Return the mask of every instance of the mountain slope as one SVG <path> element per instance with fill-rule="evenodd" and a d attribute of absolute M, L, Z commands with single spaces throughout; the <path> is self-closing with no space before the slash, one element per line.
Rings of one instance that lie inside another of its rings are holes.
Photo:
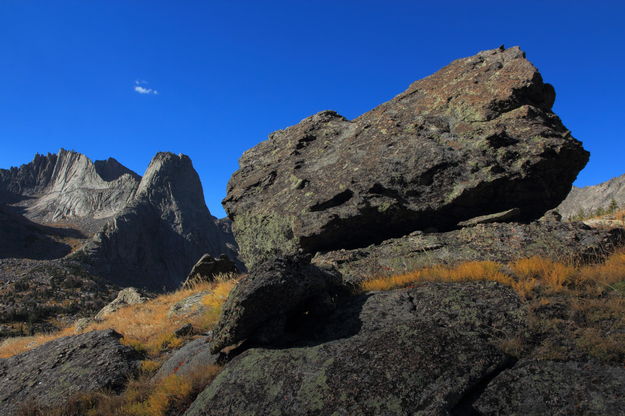
<path fill-rule="evenodd" d="M 600 209 L 608 209 L 613 203 L 620 207 L 625 207 L 625 174 L 597 185 L 584 187 L 574 187 L 566 198 L 557 208 L 561 215 L 567 219 L 583 213 L 582 217 L 590 215 Z"/>
<path fill-rule="evenodd" d="M 72 225 L 91 234 L 101 227 L 106 220 L 121 211 L 134 195 L 141 177 L 113 159 L 93 162 L 83 154 L 62 149 L 56 154 L 36 155 L 33 161 L 18 168 L 0 169 L 0 203 L 9 204 L 13 211 L 20 214 L 33 221 L 44 224 L 64 223 Z"/>
<path fill-rule="evenodd" d="M 230 238 L 226 236 L 206 206 L 200 181 L 188 156 L 169 153 L 158 153 L 151 162 L 132 201 L 110 222 L 88 242 L 78 255 L 83 256 L 109 279 L 120 284 L 142 286 L 157 290 L 176 288 L 204 252 L 213 255 L 225 254 L 234 259 L 236 255 L 229 244 Z"/>

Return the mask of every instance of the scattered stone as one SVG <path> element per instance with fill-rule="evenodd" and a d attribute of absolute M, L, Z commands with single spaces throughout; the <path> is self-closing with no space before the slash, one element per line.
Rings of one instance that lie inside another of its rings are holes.
<path fill-rule="evenodd" d="M 208 341 L 211 337 L 203 336 L 188 343 L 178 350 L 174 351 L 171 355 L 163 364 L 153 378 L 157 379 L 166 377 L 172 374 L 176 374 L 182 376 L 186 376 L 207 366 L 212 365 L 217 365 L 220 355 L 211 353 L 209 348 Z"/>
<path fill-rule="evenodd" d="M 309 264 L 309 258 L 291 257 L 271 260 L 258 265 L 248 276 L 240 281 L 228 298 L 223 308 L 221 317 L 213 332 L 213 338 L 211 342 L 211 352 L 216 353 L 227 347 L 235 345 L 247 340 L 253 344 L 265 344 L 273 342 L 288 342 L 290 338 L 289 332 L 297 319 L 306 319 L 313 320 L 330 312 L 335 308 L 339 299 L 349 291 L 338 273 L 332 270 L 325 270 Z"/>
<path fill-rule="evenodd" d="M 100 321 L 120 309 L 126 306 L 144 303 L 150 299 L 150 297 L 141 292 L 137 289 L 133 287 L 128 287 L 119 292 L 116 298 L 98 312 L 94 318 L 96 321 Z"/>
<path fill-rule="evenodd" d="M 202 299 L 210 292 L 206 291 L 202 291 L 189 296 L 177 302 L 172 306 L 168 312 L 168 318 L 177 317 L 188 316 L 195 316 L 200 314 L 206 311 L 206 307 L 201 303 Z"/>
<path fill-rule="evenodd" d="M 209 254 L 204 254 L 200 259 L 193 267 L 182 285 L 182 288 L 191 288 L 196 284 L 202 282 L 210 282 L 214 280 L 215 276 L 222 274 L 233 273 L 239 273 L 235 263 L 228 258 L 224 253 L 217 258 L 215 258 Z"/>
<path fill-rule="evenodd" d="M 359 249 L 334 251 L 315 256 L 313 263 L 337 268 L 348 281 L 359 281 L 368 277 L 399 274 L 439 264 L 453 265 L 460 262 L 473 261 L 495 261 L 504 263 L 521 258 L 536 256 L 546 257 L 556 261 L 598 261 L 625 243 L 625 231 L 621 229 L 593 229 L 581 223 L 567 223 L 548 221 L 527 224 L 509 223 L 481 224 L 444 233 L 431 233 L 415 232 L 405 237 L 387 240 L 380 244 Z"/>
<path fill-rule="evenodd" d="M 269 138 L 243 154 L 239 161 L 240 169 L 231 177 L 223 204 L 230 218 L 241 253 L 248 267 L 275 255 L 359 248 L 428 228 L 446 231 L 469 219 L 517 208 L 520 212 L 516 220 L 526 222 L 537 219 L 564 199 L 577 175 L 589 159 L 587 153 L 551 110 L 555 97 L 553 86 L 544 83 L 539 73 L 518 47 L 483 51 L 472 57 L 457 60 L 430 76 L 413 83 L 404 93 L 351 121 L 332 111 L 322 111 L 289 128 L 272 133 Z"/>
<path fill-rule="evenodd" d="M 140 356 L 135 350 L 119 343 L 120 334 L 112 330 L 105 330 L 61 338 L 47 343 L 37 348 L 0 361 L 0 414 L 8 416 L 17 414 L 20 406 L 34 405 L 43 406 L 60 406 L 74 395 L 81 393 L 88 393 L 103 390 L 118 392 L 123 389 L 128 379 L 136 373 Z"/>
<path fill-rule="evenodd" d="M 491 382 L 475 404 L 475 408 L 483 415 L 524 415 L 531 416 L 545 415 L 562 416 L 575 415 L 596 416 L 625 414 L 625 369 L 621 367 L 610 367 L 589 363 L 538 361 L 528 360 L 519 362 L 512 368 L 501 373 Z"/>
<path fill-rule="evenodd" d="M 525 314 L 521 301 L 511 289 L 494 282 L 471 282 L 467 283 L 426 283 L 409 289 L 373 293 L 352 297 L 343 303 L 327 318 L 316 322 L 318 327 L 290 347 L 248 349 L 228 363 L 220 374 L 196 399 L 184 416 L 247 414 L 268 415 L 322 414 L 347 415 L 454 415 L 477 385 L 512 365 L 513 361 L 495 346 L 498 340 L 513 336 L 524 328 Z"/>

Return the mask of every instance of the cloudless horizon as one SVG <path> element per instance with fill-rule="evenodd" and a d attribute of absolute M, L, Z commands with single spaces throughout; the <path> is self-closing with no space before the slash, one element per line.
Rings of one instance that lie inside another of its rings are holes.
<path fill-rule="evenodd" d="M 410 83 L 431 74 L 453 60 L 500 46 L 520 46 L 557 94 L 554 111 L 591 154 L 590 162 L 574 184 L 580 186 L 594 185 L 625 173 L 625 2 L 539 1 L 508 2 L 494 1 L 450 1 L 428 2 L 400 0 L 372 1 L 254 1 L 64 0 L 2 0 L 0 7 L 0 48 L 2 52 L 0 106 L 0 169 L 30 162 L 36 153 L 56 153 L 62 147 L 80 152 L 95 160 L 112 157 L 141 175 L 158 150 L 189 154 L 202 181 L 207 205 L 214 216 L 226 216 L 220 203 L 241 154 L 275 132 L 322 110 L 331 109 L 351 119 L 400 94 Z"/>

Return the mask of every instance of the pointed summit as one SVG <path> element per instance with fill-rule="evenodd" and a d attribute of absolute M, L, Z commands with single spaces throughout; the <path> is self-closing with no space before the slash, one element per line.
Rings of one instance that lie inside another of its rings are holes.
<path fill-rule="evenodd" d="M 133 199 L 121 213 L 86 245 L 82 251 L 103 275 L 120 284 L 146 287 L 156 290 L 176 288 L 184 279 L 197 260 L 205 253 L 217 256 L 223 253 L 234 259 L 236 254 L 229 245 L 230 240 L 218 225 L 206 206 L 200 179 L 188 156 L 162 152 L 153 158 L 140 183 Z"/>

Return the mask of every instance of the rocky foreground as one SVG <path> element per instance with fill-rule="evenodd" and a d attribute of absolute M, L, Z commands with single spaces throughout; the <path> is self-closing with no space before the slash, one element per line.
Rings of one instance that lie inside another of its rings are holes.
<path fill-rule="evenodd" d="M 152 377 L 146 390 L 163 392 L 158 406 L 148 393 L 137 393 L 135 380 L 125 393 L 110 369 L 122 378 L 133 378 L 138 358 L 110 332 L 94 331 L 58 340 L 0 361 L 0 411 L 9 414 L 84 414 L 142 414 L 136 409 L 161 415 L 614 415 L 625 414 L 625 305 L 625 258 L 619 252 L 625 241 L 623 229 L 595 229 L 580 223 L 565 223 L 551 210 L 563 200 L 589 155 L 551 110 L 556 95 L 519 48 L 498 48 L 456 61 L 434 74 L 415 83 L 392 100 L 351 121 L 327 110 L 277 133 L 244 154 L 230 182 L 224 203 L 250 274 L 239 279 L 223 305 L 214 303 L 219 284 L 177 302 L 166 317 L 180 327 L 166 334 L 159 370 Z M 165 180 L 167 171 L 144 176 L 132 202 L 82 252 L 104 266 L 109 258 L 130 266 L 155 235 L 165 239 L 164 251 L 147 251 L 156 260 L 170 249 L 183 256 L 191 250 L 153 223 L 175 215 L 170 201 L 197 206 L 185 187 L 196 183 L 186 159 L 163 153 L 154 159 L 154 166 L 182 166 L 185 181 Z M 62 384 L 49 383 L 48 374 L 61 381 L 71 380 L 88 399 L 58 399 Z M 221 312 L 208 331 L 193 337 L 194 325 L 181 325 L 217 310 Z M 173 237 L 202 224 L 187 209 Z M 437 266 L 438 275 L 418 274 L 400 284 L 391 279 L 396 275 Z M 367 281 L 390 276 L 384 290 L 365 291 Z M 145 224 L 126 241 L 121 236 L 135 224 Z M 188 386 L 185 403 L 171 386 Z M 194 269 L 199 274 L 203 265 L 215 271 L 215 261 L 204 261 Z M 103 407 L 101 388 L 114 389 Z M 212 374 L 198 388 L 196 373 Z M 171 194 L 163 198 L 164 183 L 173 185 Z M 179 266 L 174 260 L 161 262 L 170 270 Z M 157 263 L 145 268 L 160 277 Z"/>

